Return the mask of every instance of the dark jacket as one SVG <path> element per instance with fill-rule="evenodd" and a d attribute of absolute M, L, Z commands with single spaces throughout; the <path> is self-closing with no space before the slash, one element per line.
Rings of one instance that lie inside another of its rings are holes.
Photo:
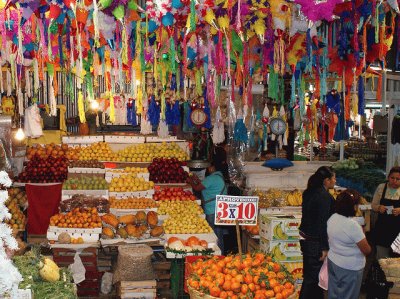
<path fill-rule="evenodd" d="M 327 222 L 330 217 L 334 212 L 334 199 L 328 191 L 323 187 L 315 189 L 305 190 L 303 194 L 302 211 L 302 219 L 301 224 L 299 229 L 306 235 L 314 239 L 318 239 L 320 243 L 321 250 L 328 250 L 329 248 L 327 232 Z"/>

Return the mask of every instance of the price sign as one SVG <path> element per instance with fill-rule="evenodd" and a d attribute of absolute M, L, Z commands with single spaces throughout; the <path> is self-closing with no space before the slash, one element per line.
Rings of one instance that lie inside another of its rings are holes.
<path fill-rule="evenodd" d="M 258 205 L 259 197 L 249 196 L 237 196 L 221 195 L 217 195 L 216 201 L 215 225 L 230 225 L 235 224 L 236 220 L 238 221 L 240 225 L 257 225 Z"/>

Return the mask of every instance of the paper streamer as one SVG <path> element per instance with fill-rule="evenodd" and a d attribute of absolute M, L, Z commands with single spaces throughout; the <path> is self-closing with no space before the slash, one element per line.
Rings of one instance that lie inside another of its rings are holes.
<path fill-rule="evenodd" d="M 81 124 L 86 122 L 85 112 L 84 108 L 83 95 L 81 90 L 79 90 L 78 95 L 78 112 Z"/>

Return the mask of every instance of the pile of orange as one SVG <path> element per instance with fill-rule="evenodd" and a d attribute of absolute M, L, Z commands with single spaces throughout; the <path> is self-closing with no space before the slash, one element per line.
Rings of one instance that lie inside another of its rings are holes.
<path fill-rule="evenodd" d="M 65 228 L 101 228 L 102 224 L 101 219 L 96 208 L 92 208 L 88 209 L 84 208 L 76 208 L 71 211 L 64 214 L 60 213 L 55 215 L 50 218 L 50 226 L 55 226 Z"/>
<path fill-rule="evenodd" d="M 209 259 L 200 259 L 190 265 L 190 275 L 187 282 L 189 287 L 206 294 L 223 299 L 264 299 L 269 298 L 282 299 L 287 298 L 292 295 L 295 291 L 293 279 L 284 267 L 280 264 L 273 261 L 271 257 L 261 253 L 256 253 L 239 256 L 213 257 Z"/>
<path fill-rule="evenodd" d="M 259 224 L 258 224 L 254 226 L 244 226 L 244 229 L 248 231 L 251 235 L 259 235 Z"/>
<path fill-rule="evenodd" d="M 114 197 L 110 197 L 110 206 L 111 208 L 124 209 L 142 209 L 155 208 L 159 205 L 153 199 L 147 198 L 141 198 L 133 197 L 122 199 L 117 199 Z"/>

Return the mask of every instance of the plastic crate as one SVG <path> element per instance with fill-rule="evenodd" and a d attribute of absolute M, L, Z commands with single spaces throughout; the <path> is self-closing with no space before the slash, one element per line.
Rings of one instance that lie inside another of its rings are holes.
<path fill-rule="evenodd" d="M 185 292 L 185 259 L 175 259 L 171 261 L 171 286 L 172 294 L 173 298 L 185 298 L 190 299 L 189 295 Z"/>

